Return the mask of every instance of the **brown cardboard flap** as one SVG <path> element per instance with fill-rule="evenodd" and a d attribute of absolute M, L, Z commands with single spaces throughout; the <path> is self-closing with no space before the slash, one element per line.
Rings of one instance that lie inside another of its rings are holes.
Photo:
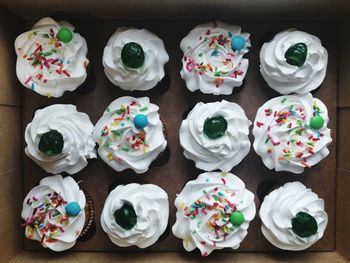
<path fill-rule="evenodd" d="M 19 108 L 11 106 L 0 106 L 0 114 L 1 118 L 0 127 L 0 162 L 1 172 L 4 173 L 15 169 L 19 169 L 21 165 L 21 159 L 22 149 L 21 144 L 22 140 L 21 125 L 21 111 Z"/>
<path fill-rule="evenodd" d="M 14 41 L 16 37 L 20 32 L 20 28 L 23 28 L 20 20 L 8 12 L 0 8 L 0 88 L 0 105 L 15 105 L 19 106 L 21 102 L 20 98 L 21 92 L 21 85 L 17 79 L 15 72 L 16 57 L 14 47 Z"/>
<path fill-rule="evenodd" d="M 22 194 L 21 173 L 20 169 L 16 169 L 9 172 L 4 173 L 0 173 L 1 182 L 0 185 L 0 209 L 1 213 L 0 242 L 1 251 L 0 256 L 0 262 L 7 262 L 22 250 L 22 240 L 23 232 L 20 228 L 20 213 L 22 205 Z"/>
<path fill-rule="evenodd" d="M 350 58 L 350 21 L 344 21 L 341 23 L 339 23 L 338 36 L 339 50 L 338 83 L 338 107 L 350 107 L 350 68 L 349 64 Z"/>
<path fill-rule="evenodd" d="M 350 231 L 350 201 L 349 197 L 350 181 L 350 171 L 345 171 L 338 168 L 337 179 L 337 187 L 336 210 L 336 250 L 349 260 L 350 258 L 350 245 L 349 241 Z"/>
<path fill-rule="evenodd" d="M 83 263 L 87 262 L 92 263 L 98 263 L 102 262 L 106 263 L 111 262 L 117 263 L 128 262 L 132 263 L 137 262 L 171 263 L 188 262 L 199 262 L 204 261 L 190 253 L 173 253 L 169 252 L 159 253 L 146 253 L 148 254 L 138 253 L 129 254 L 123 253 L 89 253 L 83 252 L 79 253 L 55 254 L 49 256 L 44 253 L 37 253 L 23 252 L 12 260 L 9 262 L 14 263 L 46 263 L 49 258 L 49 262 L 66 263 Z M 277 263 L 281 262 L 292 263 L 308 262 L 317 263 L 346 263 L 347 261 L 335 252 L 323 252 L 279 253 L 235 253 L 229 252 L 231 253 L 212 254 L 205 262 L 236 263 L 252 262 L 257 263 Z"/>
<path fill-rule="evenodd" d="M 337 167 L 341 169 L 350 171 L 350 132 L 349 134 L 350 128 L 350 108 L 340 108 L 338 111 L 338 138 L 337 161 Z"/>
<path fill-rule="evenodd" d="M 17 0 L 2 0 L 3 5 L 26 19 L 37 19 L 46 14 L 51 12 L 62 11 L 74 13 L 83 13 L 104 19 L 111 20 L 128 20 L 153 19 L 157 16 L 157 19 L 226 19 L 252 20 L 261 19 L 265 20 L 278 19 L 311 19 L 315 20 L 337 18 L 344 16 L 350 12 L 350 2 L 345 0 L 316 0 L 312 1 L 294 0 L 265 1 L 229 0 L 218 0 L 214 1 L 202 0 L 193 1 L 189 0 L 185 1 L 173 0 L 150 0 L 146 1 L 134 0 L 125 1 L 117 0 L 104 0 L 102 5 L 99 0 L 90 0 L 87 5 L 87 0 L 63 0 L 59 1 L 41 0 L 33 0 L 29 1 Z"/>

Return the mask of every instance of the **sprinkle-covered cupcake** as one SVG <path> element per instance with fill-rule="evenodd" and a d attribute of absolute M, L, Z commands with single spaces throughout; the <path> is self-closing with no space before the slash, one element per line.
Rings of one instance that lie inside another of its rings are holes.
<path fill-rule="evenodd" d="M 87 159 L 96 158 L 95 147 L 95 142 L 92 135 L 94 127 L 87 114 L 77 111 L 76 106 L 72 105 L 56 104 L 36 111 L 32 122 L 28 124 L 25 130 L 25 139 L 27 146 L 25 150 L 26 155 L 30 158 L 47 172 L 54 174 L 65 172 L 70 174 L 74 174 L 86 167 L 88 163 Z"/>
<path fill-rule="evenodd" d="M 145 248 L 154 244 L 164 232 L 168 224 L 169 210 L 169 205 L 167 193 L 158 186 L 151 184 L 142 185 L 134 183 L 133 184 L 121 185 L 117 186 L 109 195 L 106 200 L 101 215 L 101 224 L 103 229 L 108 235 L 111 241 L 118 246 L 122 247 L 135 246 L 141 248 Z"/>
<path fill-rule="evenodd" d="M 260 155 L 265 165 L 270 169 L 274 169 L 277 171 L 287 171 L 298 174 L 302 173 L 305 168 L 309 168 L 318 163 L 329 154 L 328 145 L 332 142 L 331 131 L 327 126 L 328 122 L 328 112 L 326 106 L 318 99 L 315 98 L 309 93 L 304 95 L 294 95 L 282 96 L 271 99 L 259 108 L 254 123 L 253 134 L 255 139 L 253 146 L 257 154 Z"/>
<path fill-rule="evenodd" d="M 84 82 L 87 76 L 86 69 L 90 61 L 86 57 L 88 51 L 85 39 L 79 34 L 74 31 L 74 27 L 66 21 L 57 22 L 50 18 L 46 17 L 38 21 L 31 30 L 18 36 L 15 42 L 15 48 L 17 55 L 16 73 L 19 80 L 24 86 L 44 96 L 51 97 L 61 97 L 65 91 L 73 91 Z"/>
<path fill-rule="evenodd" d="M 139 174 L 147 171 L 150 165 L 165 149 L 167 145 L 163 124 L 158 113 L 159 107 L 149 101 L 148 97 L 137 98 L 125 96 L 127 97 L 121 97 L 115 100 L 107 107 L 102 116 L 95 126 L 93 135 L 95 140 L 99 145 L 98 154 L 110 167 L 117 171 L 122 171 L 129 168 Z"/>
<path fill-rule="evenodd" d="M 78 238 L 86 234 L 90 227 L 93 221 L 93 205 L 89 195 L 80 190 L 78 185 L 72 177 L 68 176 L 64 178 L 60 175 L 53 175 L 42 179 L 37 187 L 32 188 L 25 198 L 23 204 L 22 215 L 22 219 L 26 221 L 22 226 L 25 226 L 25 234 L 26 238 L 39 241 L 43 247 L 50 249 L 57 252 L 66 250 L 74 246 Z"/>
<path fill-rule="evenodd" d="M 156 35 L 145 29 L 137 29 L 133 28 L 119 27 L 116 31 L 110 38 L 104 50 L 102 61 L 103 63 L 105 73 L 109 80 L 115 85 L 120 87 L 121 89 L 130 91 L 139 90 L 143 91 L 153 89 L 165 76 L 164 65 L 169 61 L 169 57 L 166 51 L 162 40 Z"/>
<path fill-rule="evenodd" d="M 279 248 L 285 250 L 297 251 L 306 249 L 322 238 L 328 222 L 328 216 L 324 209 L 324 200 L 307 188 L 299 182 L 288 183 L 273 191 L 265 197 L 260 209 L 259 213 L 262 223 L 261 229 L 264 236 L 270 243 Z"/>
<path fill-rule="evenodd" d="M 294 29 L 289 29 L 279 33 L 269 42 L 263 44 L 260 53 L 260 70 L 263 77 L 271 88 L 282 94 L 288 94 L 292 93 L 305 94 L 318 88 L 324 80 L 326 73 L 328 58 L 327 50 L 322 45 L 320 39 L 315 36 L 302 31 L 298 31 Z"/>
<path fill-rule="evenodd" d="M 254 200 L 254 194 L 245 188 L 244 182 L 234 175 L 230 173 L 208 172 L 199 175 L 197 179 L 187 183 L 175 200 L 175 205 L 177 209 L 176 217 L 176 221 L 172 229 L 174 235 L 183 240 L 183 247 L 188 251 L 192 251 L 197 247 L 201 252 L 202 256 L 208 256 L 213 250 L 227 248 L 238 249 L 241 243 L 246 236 L 250 221 L 255 217 L 256 210 Z"/>
<path fill-rule="evenodd" d="M 200 102 L 194 107 L 185 120 L 183 120 L 180 129 L 180 143 L 184 150 L 185 157 L 194 161 L 197 168 L 207 171 L 220 170 L 226 172 L 230 171 L 233 167 L 240 163 L 244 157 L 248 154 L 251 146 L 248 136 L 251 123 L 247 118 L 243 109 L 238 104 L 223 100 L 220 102 L 204 103 Z"/>
<path fill-rule="evenodd" d="M 241 33 L 241 26 L 227 24 L 222 22 L 214 22 L 200 25 L 193 29 L 180 43 L 180 47 L 184 54 L 182 60 L 183 66 L 181 72 L 181 77 L 185 80 L 187 88 L 192 92 L 198 89 L 203 93 L 208 94 L 221 95 L 219 94 L 227 95 L 231 94 L 234 88 L 241 86 L 247 72 L 249 63 L 248 59 L 242 57 L 247 53 L 250 46 L 249 33 Z"/>

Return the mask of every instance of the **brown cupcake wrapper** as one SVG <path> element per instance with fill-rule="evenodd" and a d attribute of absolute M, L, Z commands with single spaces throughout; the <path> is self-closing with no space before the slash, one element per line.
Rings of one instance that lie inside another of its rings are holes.
<path fill-rule="evenodd" d="M 150 165 L 150 167 L 153 166 L 163 166 L 161 165 L 157 165 L 157 163 L 162 161 L 163 158 L 165 158 L 165 154 L 169 152 L 169 149 L 167 152 L 168 144 L 165 149 L 160 153 L 158 155 L 152 162 Z M 163 126 L 163 133 L 166 141 L 167 140 L 168 140 L 167 124 L 160 116 L 160 121 L 162 122 Z"/>
<path fill-rule="evenodd" d="M 82 238 L 87 235 L 87 234 L 91 228 L 94 221 L 94 207 L 92 199 L 90 195 L 87 190 L 83 187 L 80 186 L 80 188 L 84 193 L 86 199 L 86 203 L 85 210 L 86 218 L 84 227 L 79 236 L 79 238 Z"/>

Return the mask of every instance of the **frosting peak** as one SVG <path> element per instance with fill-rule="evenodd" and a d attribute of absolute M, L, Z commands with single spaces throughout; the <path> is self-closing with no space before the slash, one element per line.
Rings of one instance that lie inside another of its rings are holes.
<path fill-rule="evenodd" d="M 271 88 L 282 94 L 288 94 L 292 93 L 305 94 L 318 88 L 324 80 L 326 73 L 328 58 L 327 50 L 322 45 L 320 39 L 312 35 L 302 31 L 298 31 L 294 29 L 289 29 L 277 34 L 270 42 L 264 43 L 260 52 L 260 70 L 263 77 Z"/>
<path fill-rule="evenodd" d="M 119 185 L 110 193 L 105 202 L 103 210 L 101 214 L 101 224 L 103 229 L 108 235 L 112 242 L 121 247 L 125 247 L 134 245 L 143 248 L 153 245 L 159 238 L 165 230 L 168 224 L 169 208 L 168 197 L 165 191 L 158 186 L 150 184 L 142 185 L 134 183 L 126 185 Z M 122 210 L 127 210 L 120 216 Z"/>
<path fill-rule="evenodd" d="M 89 61 L 86 57 L 87 53 L 87 45 L 85 39 L 79 34 L 74 32 L 74 27 L 67 22 L 63 21 L 58 23 L 50 18 L 46 17 L 38 21 L 31 30 L 18 36 L 15 42 L 15 49 L 18 57 L 17 60 L 16 70 L 19 81 L 26 87 L 42 95 L 50 97 L 61 97 L 65 91 L 73 91 L 85 81 L 87 75 L 86 71 Z M 64 39 L 57 34 L 64 28 L 66 32 L 70 32 L 72 38 L 68 39 Z"/>
<path fill-rule="evenodd" d="M 102 61 L 103 63 L 105 73 L 108 78 L 114 85 L 118 86 L 122 89 L 131 91 L 136 90 L 148 90 L 154 87 L 162 80 L 165 75 L 164 66 L 169 60 L 169 57 L 166 51 L 162 40 L 156 35 L 145 29 L 139 29 L 123 27 L 119 27 L 116 31 L 110 38 L 104 50 Z"/>
<path fill-rule="evenodd" d="M 248 52 L 248 48 L 251 46 L 248 33 L 241 33 L 241 28 L 235 25 L 231 25 L 221 22 L 214 22 L 200 25 L 193 29 L 181 42 L 180 47 L 184 54 L 182 60 L 183 66 L 180 75 L 185 80 L 187 88 L 192 92 L 198 89 L 202 92 L 217 95 L 221 94 L 228 95 L 232 93 L 233 88 L 241 86 L 248 69 L 248 60 L 242 57 Z"/>
<path fill-rule="evenodd" d="M 129 97 L 120 97 L 114 101 L 108 106 L 100 120 L 96 123 L 93 135 L 99 146 L 98 152 L 101 158 L 111 167 L 118 172 L 129 168 L 133 169 L 136 173 L 143 173 L 147 171 L 149 166 L 166 147 L 167 143 L 163 131 L 163 126 L 158 113 L 158 106 L 150 102 L 148 97 L 137 98 Z"/>
<path fill-rule="evenodd" d="M 96 158 L 95 147 L 95 143 L 92 134 L 94 128 L 87 114 L 77 111 L 76 106 L 72 105 L 56 104 L 36 111 L 32 122 L 27 125 L 25 132 L 25 140 L 27 144 L 25 151 L 26 155 L 30 158 L 47 172 L 54 174 L 65 172 L 71 174 L 75 174 L 88 165 L 87 159 Z M 58 138 L 63 139 L 62 143 Z M 60 145 L 56 145 L 59 141 Z"/>
<path fill-rule="evenodd" d="M 197 179 L 187 183 L 175 200 L 175 205 L 177 209 L 176 216 L 176 221 L 172 229 L 173 232 L 176 237 L 183 239 L 183 247 L 188 251 L 192 251 L 197 247 L 201 252 L 203 256 L 208 256 L 213 250 L 227 248 L 237 249 L 247 234 L 247 230 L 250 222 L 255 216 L 256 210 L 254 200 L 254 194 L 245 188 L 244 182 L 231 173 L 208 172 L 199 175 Z"/>
<path fill-rule="evenodd" d="M 249 152 L 251 145 L 248 136 L 251 123 L 247 118 L 243 109 L 238 104 L 222 100 L 221 102 L 203 103 L 199 101 L 182 123 L 180 129 L 180 143 L 184 150 L 185 157 L 195 161 L 196 167 L 206 171 L 210 171 L 218 169 L 227 172 L 242 161 L 242 160 Z"/>
<path fill-rule="evenodd" d="M 326 106 L 319 100 L 315 98 L 309 93 L 304 95 L 294 95 L 282 96 L 271 99 L 258 109 L 254 123 L 253 133 L 254 137 L 254 141 L 253 146 L 257 154 L 261 156 L 264 163 L 269 169 L 274 169 L 277 171 L 287 171 L 299 174 L 303 172 L 305 168 L 309 168 L 319 162 L 329 154 L 328 145 L 332 142 L 331 131 L 327 126 L 328 122 L 328 112 Z"/>
<path fill-rule="evenodd" d="M 25 234 L 28 239 L 40 241 L 43 247 L 47 247 L 54 251 L 62 251 L 73 247 L 83 228 L 85 223 L 85 213 L 84 209 L 86 204 L 86 199 L 84 193 L 80 190 L 78 185 L 72 177 L 68 176 L 64 178 L 60 175 L 54 175 L 45 178 L 40 181 L 39 185 L 33 188 L 27 195 L 23 203 L 22 217 L 26 222 L 21 226 L 25 226 Z M 73 202 L 82 209 L 73 216 L 66 212 L 67 206 Z"/>
<path fill-rule="evenodd" d="M 288 183 L 266 196 L 261 206 L 259 213 L 262 223 L 261 230 L 267 240 L 280 249 L 296 251 L 303 250 L 309 247 L 319 240 L 322 237 L 328 222 L 328 218 L 327 214 L 324 210 L 324 201 L 309 189 L 307 189 L 301 182 L 291 182 L 293 183 Z M 301 232 L 296 229 L 296 219 L 301 216 L 306 217 L 310 220 L 315 221 L 311 223 L 316 225 L 311 227 L 314 229 L 306 235 Z"/>

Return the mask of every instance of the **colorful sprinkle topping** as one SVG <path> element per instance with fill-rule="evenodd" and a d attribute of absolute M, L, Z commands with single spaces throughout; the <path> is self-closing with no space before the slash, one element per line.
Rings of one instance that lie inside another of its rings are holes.
<path fill-rule="evenodd" d="M 41 242 L 50 243 L 56 242 L 56 238 L 65 232 L 65 228 L 69 223 L 70 218 L 65 209 L 67 202 L 56 192 L 52 191 L 39 199 L 34 196 L 27 199 L 27 205 L 30 205 L 33 209 L 32 215 L 20 226 L 26 226 L 26 233 L 28 238 L 30 239 L 39 231 L 42 237 Z"/>
<path fill-rule="evenodd" d="M 139 153 L 146 154 L 149 150 L 149 146 L 146 139 L 147 135 L 147 126 L 149 125 L 147 115 L 148 107 L 139 105 L 136 101 L 133 101 L 129 104 L 123 104 L 116 110 L 112 112 L 108 107 L 106 111 L 111 115 L 111 122 L 101 130 L 101 137 L 98 143 L 103 147 L 110 149 L 106 156 L 109 161 L 114 161 L 121 162 L 124 160 L 117 154 L 122 152 Z"/>
<path fill-rule="evenodd" d="M 193 222 L 195 232 L 201 228 L 206 227 L 208 231 L 209 239 L 212 240 L 214 247 L 217 241 L 223 240 L 234 231 L 243 223 L 244 219 L 243 213 L 238 211 L 237 207 L 241 202 L 229 188 L 225 186 L 225 180 L 223 177 L 224 186 L 216 187 L 208 191 L 203 190 L 203 197 L 197 200 L 188 207 L 186 205 L 182 206 L 185 212 L 185 216 L 190 217 Z"/>

